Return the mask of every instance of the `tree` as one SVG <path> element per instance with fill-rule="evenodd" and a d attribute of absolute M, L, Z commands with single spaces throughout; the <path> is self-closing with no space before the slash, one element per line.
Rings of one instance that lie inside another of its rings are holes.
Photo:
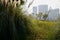
<path fill-rule="evenodd" d="M 43 15 L 43 19 L 46 20 L 48 16 L 47 12 L 46 14 Z"/>
<path fill-rule="evenodd" d="M 29 14 L 29 18 L 33 19 L 33 15 L 31 14 Z"/>
<path fill-rule="evenodd" d="M 37 16 L 41 21 L 42 13 L 43 12 L 39 12 L 37 15 Z"/>

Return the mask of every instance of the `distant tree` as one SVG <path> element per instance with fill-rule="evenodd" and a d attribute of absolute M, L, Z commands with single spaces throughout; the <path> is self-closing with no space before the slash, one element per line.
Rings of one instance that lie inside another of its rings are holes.
<path fill-rule="evenodd" d="M 33 18 L 33 14 L 29 14 L 29 18 Z"/>
<path fill-rule="evenodd" d="M 34 15 L 34 13 L 31 14 Z"/>
<path fill-rule="evenodd" d="M 43 12 L 39 12 L 37 15 L 38 19 L 40 19 L 41 21 L 42 13 Z"/>
<path fill-rule="evenodd" d="M 46 20 L 48 16 L 48 14 L 46 12 L 43 16 L 43 19 Z"/>
<path fill-rule="evenodd" d="M 57 19 L 57 21 L 59 21 L 60 23 L 60 14 Z"/>

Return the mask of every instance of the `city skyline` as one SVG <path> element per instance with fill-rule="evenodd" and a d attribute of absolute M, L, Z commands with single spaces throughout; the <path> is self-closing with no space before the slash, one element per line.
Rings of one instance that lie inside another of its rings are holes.
<path fill-rule="evenodd" d="M 38 5 L 37 9 L 38 7 L 38 13 L 41 12 L 44 14 L 48 11 L 48 5 Z"/>
<path fill-rule="evenodd" d="M 60 0 L 37 0 L 39 1 L 35 0 L 34 1 L 30 7 L 29 10 L 29 12 L 32 12 L 32 8 L 35 6 L 42 5 L 48 5 L 48 10 L 50 8 L 54 9 L 59 8 L 60 10 Z M 27 5 L 33 0 L 28 1 L 30 0 L 28 0 Z"/>
<path fill-rule="evenodd" d="M 37 5 L 39 6 L 34 6 L 32 9 L 32 14 L 33 12 L 33 8 L 35 7 L 34 11 L 35 9 L 35 12 L 39 13 L 39 11 L 43 13 L 48 11 L 51 10 L 58 9 L 60 8 L 55 8 L 53 9 L 51 6 L 48 10 L 48 5 Z M 60 14 L 60 9 L 59 11 Z"/>
<path fill-rule="evenodd" d="M 48 5 L 38 5 L 38 8 L 37 6 L 33 7 L 33 11 L 34 15 L 38 14 L 40 11 L 42 14 L 43 15 L 47 12 L 48 14 L 48 16 L 47 20 L 56 20 L 59 16 L 59 8 L 53 9 L 51 7 L 48 11 Z M 43 20 L 43 17 L 42 18 L 41 20 Z"/>

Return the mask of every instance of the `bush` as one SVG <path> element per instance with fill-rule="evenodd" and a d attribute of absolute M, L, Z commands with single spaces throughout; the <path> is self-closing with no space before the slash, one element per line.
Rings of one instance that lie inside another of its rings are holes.
<path fill-rule="evenodd" d="M 26 40 L 27 36 L 29 35 L 30 30 L 29 30 L 29 27 L 31 23 L 30 23 L 30 19 L 27 18 L 27 16 L 24 15 L 21 8 L 18 7 L 14 8 L 12 6 L 9 6 L 9 7 L 5 7 L 4 8 L 0 6 L 0 8 L 4 9 L 4 10 L 3 10 L 0 12 L 0 38 L 1 40 Z M 5 9 L 4 9 L 5 8 Z"/>
<path fill-rule="evenodd" d="M 32 20 L 32 24 L 33 24 L 31 29 L 31 33 L 32 32 L 30 36 L 31 36 L 30 39 L 31 40 L 54 40 L 55 39 L 55 35 L 57 31 L 56 28 L 59 28 L 55 26 L 57 26 L 57 23 L 55 22 L 41 21 L 37 20 Z"/>

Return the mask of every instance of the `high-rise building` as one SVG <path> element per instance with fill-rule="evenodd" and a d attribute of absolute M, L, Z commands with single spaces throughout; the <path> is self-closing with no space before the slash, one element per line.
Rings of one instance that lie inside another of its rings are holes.
<path fill-rule="evenodd" d="M 38 13 L 41 12 L 44 14 L 45 13 L 48 11 L 48 5 L 39 5 L 38 8 Z"/>
<path fill-rule="evenodd" d="M 33 18 L 36 19 L 37 15 L 37 7 L 34 6 L 33 9 Z"/>
<path fill-rule="evenodd" d="M 37 13 L 37 7 L 33 7 L 33 14 L 36 15 Z"/>
<path fill-rule="evenodd" d="M 57 20 L 57 19 L 59 16 L 59 9 L 50 9 L 49 12 L 48 16 L 48 20 Z"/>

